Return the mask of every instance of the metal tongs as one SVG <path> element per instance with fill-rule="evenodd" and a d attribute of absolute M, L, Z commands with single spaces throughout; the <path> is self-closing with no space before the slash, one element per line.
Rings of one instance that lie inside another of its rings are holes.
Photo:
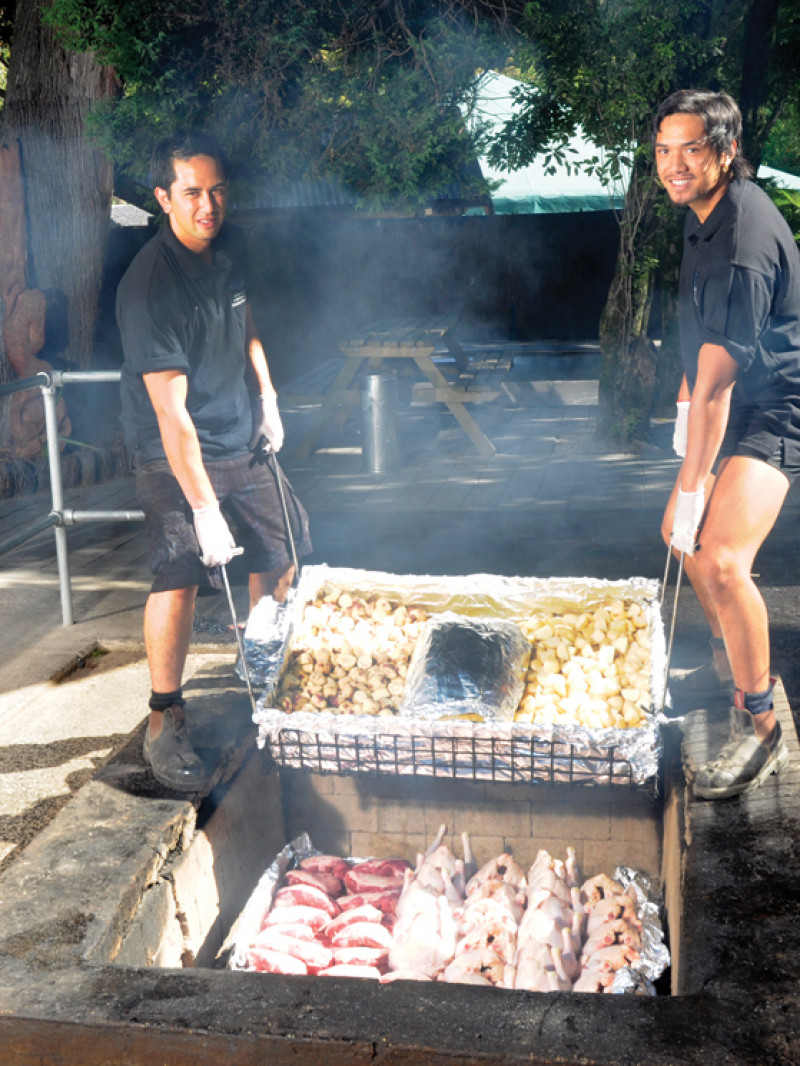
<path fill-rule="evenodd" d="M 274 450 L 266 435 L 261 434 L 252 450 L 253 454 L 249 464 L 250 469 L 256 464 L 266 464 L 270 466 L 277 485 L 287 537 L 289 543 L 292 561 L 294 566 L 294 583 L 299 579 L 299 565 L 292 528 L 288 512 L 281 473 Z"/>
<path fill-rule="evenodd" d="M 225 564 L 220 564 L 219 569 L 221 573 L 228 601 L 241 664 L 242 670 L 254 715 L 256 711 L 256 703 L 244 650 L 244 644 L 238 621 L 237 614 Z M 238 547 L 233 554 L 238 555 L 243 553 L 244 548 Z"/>
<path fill-rule="evenodd" d="M 285 526 L 295 572 L 295 582 L 299 575 L 299 567 L 291 524 L 289 518 L 281 474 L 274 451 L 266 436 L 262 434 L 253 449 L 253 455 L 249 463 L 250 469 L 257 463 L 270 465 L 277 484 Z M 225 564 L 219 566 L 227 596 L 239 653 L 239 659 L 254 715 L 257 709 L 242 637 Z M 242 554 L 243 548 L 239 547 L 234 551 L 234 555 Z M 273 462 L 268 462 L 271 455 Z"/>
<path fill-rule="evenodd" d="M 672 614 L 669 629 L 666 653 L 666 662 L 663 683 L 663 692 L 660 713 L 663 714 L 666 703 L 670 666 L 680 591 L 684 569 L 684 557 L 685 553 L 681 550 L 678 561 L 678 569 L 673 601 Z M 662 612 L 665 602 L 668 579 L 672 556 L 672 544 L 670 543 L 667 549 L 667 554 L 661 592 L 661 600 Z"/>

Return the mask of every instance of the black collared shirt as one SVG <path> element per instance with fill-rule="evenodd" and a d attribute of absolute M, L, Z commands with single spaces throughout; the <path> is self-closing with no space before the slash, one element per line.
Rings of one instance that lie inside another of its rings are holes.
<path fill-rule="evenodd" d="M 204 460 L 231 458 L 247 453 L 252 427 L 252 415 L 245 380 L 246 356 L 246 249 L 242 233 L 225 223 L 212 245 L 213 261 L 209 266 L 177 240 L 166 220 L 158 234 L 137 254 L 120 282 L 117 294 L 117 316 L 124 352 L 121 383 L 122 418 L 129 452 L 135 448 L 142 460 L 165 457 L 157 420 L 142 378 L 147 373 L 174 369 L 186 374 L 188 380 L 187 409 L 196 429 Z"/>
<path fill-rule="evenodd" d="M 695 386 L 699 349 L 704 342 L 722 346 L 740 367 L 732 397 L 733 406 L 770 407 L 783 404 L 793 419 L 800 417 L 800 255 L 788 225 L 767 195 L 750 180 L 733 180 L 726 193 L 703 224 L 690 209 L 686 217 L 680 284 L 680 324 L 683 359 L 690 390 Z"/>

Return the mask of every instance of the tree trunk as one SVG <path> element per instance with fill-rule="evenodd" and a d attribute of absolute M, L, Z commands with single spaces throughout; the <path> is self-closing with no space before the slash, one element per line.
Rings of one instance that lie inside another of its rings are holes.
<path fill-rule="evenodd" d="M 84 134 L 84 119 L 94 103 L 119 92 L 113 71 L 98 64 L 91 53 L 80 54 L 65 52 L 58 44 L 51 28 L 42 24 L 40 0 L 18 0 L 3 112 L 3 139 L 20 141 L 28 222 L 28 287 L 62 292 L 67 299 L 68 343 L 63 355 L 83 369 L 91 365 L 95 322 L 109 220 L 112 188 L 112 166 L 91 146 Z"/>
<path fill-rule="evenodd" d="M 656 381 L 657 351 L 647 334 L 653 297 L 654 260 L 648 253 L 655 231 L 655 183 L 648 169 L 640 163 L 633 170 L 620 223 L 620 247 L 615 274 L 600 324 L 601 368 L 599 390 L 598 433 L 621 444 L 643 438 L 647 434 Z"/>

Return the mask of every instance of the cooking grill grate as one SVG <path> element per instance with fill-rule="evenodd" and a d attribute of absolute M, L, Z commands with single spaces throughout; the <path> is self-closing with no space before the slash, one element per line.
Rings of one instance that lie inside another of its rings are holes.
<path fill-rule="evenodd" d="M 469 737 L 378 734 L 320 734 L 284 727 L 269 741 L 272 758 L 282 768 L 304 770 L 322 774 L 388 776 L 414 776 L 508 783 L 528 783 L 626 787 L 658 794 L 658 782 L 655 776 L 644 782 L 636 781 L 631 763 L 612 746 L 599 753 L 586 752 L 575 745 L 536 736 L 520 737 Z"/>

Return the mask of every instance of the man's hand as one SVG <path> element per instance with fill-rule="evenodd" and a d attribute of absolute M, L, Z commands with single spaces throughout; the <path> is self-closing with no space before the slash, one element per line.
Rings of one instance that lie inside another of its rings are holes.
<path fill-rule="evenodd" d="M 695 492 L 685 492 L 679 488 L 673 520 L 673 526 L 671 538 L 671 545 L 677 550 L 690 556 L 694 554 L 697 540 L 697 534 L 704 508 L 704 493 L 702 489 Z"/>
<path fill-rule="evenodd" d="M 243 549 L 237 547 L 234 541 L 229 527 L 219 508 L 219 503 L 193 510 L 194 525 L 201 552 L 201 561 L 207 567 L 225 565 L 236 555 L 241 554 Z"/>
<path fill-rule="evenodd" d="M 685 459 L 688 440 L 688 421 L 689 417 L 690 401 L 685 401 L 679 400 L 677 403 L 677 411 L 673 437 L 673 448 L 677 456 Z"/>
<path fill-rule="evenodd" d="M 253 401 L 253 430 L 250 442 L 250 449 L 253 450 L 257 447 L 260 436 L 266 436 L 273 452 L 278 453 L 284 441 L 284 432 L 275 394 L 270 395 L 262 395 Z"/>

